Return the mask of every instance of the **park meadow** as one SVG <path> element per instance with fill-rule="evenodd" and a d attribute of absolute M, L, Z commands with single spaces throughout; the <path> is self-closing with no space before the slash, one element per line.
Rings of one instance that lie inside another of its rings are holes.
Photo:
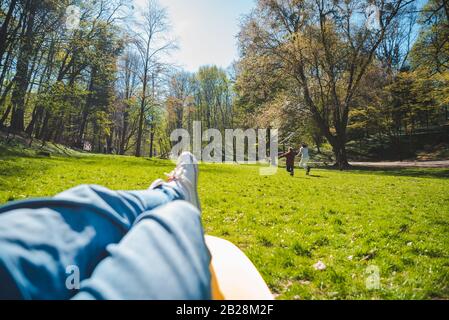
<path fill-rule="evenodd" d="M 299 170 L 292 179 L 282 166 L 274 176 L 260 176 L 258 165 L 200 164 L 199 194 L 203 209 L 203 221 L 205 232 L 231 241 L 244 251 L 258 269 L 277 299 L 449 299 L 449 169 L 354 169 L 347 171 L 331 169 L 314 169 L 310 176 Z M 151 182 L 173 169 L 172 161 L 119 156 L 89 155 L 63 150 L 70 155 L 40 156 L 29 149 L 3 149 L 0 158 L 0 203 L 39 196 L 51 196 L 66 189 L 85 183 L 102 185 L 115 190 L 147 189 Z M 370 289 L 366 282 L 373 267 L 379 271 L 380 287 Z M 319 260 L 327 267 L 318 271 L 314 266 Z"/>

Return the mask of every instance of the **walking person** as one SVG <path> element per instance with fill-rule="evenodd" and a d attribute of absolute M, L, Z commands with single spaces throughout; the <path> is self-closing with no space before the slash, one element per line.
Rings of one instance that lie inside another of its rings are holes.
<path fill-rule="evenodd" d="M 301 160 L 300 161 L 299 166 L 304 168 L 306 171 L 306 175 L 309 175 L 311 169 L 308 163 L 310 160 L 308 145 L 304 143 L 303 143 L 299 151 L 298 156 L 300 155 L 301 156 Z"/>

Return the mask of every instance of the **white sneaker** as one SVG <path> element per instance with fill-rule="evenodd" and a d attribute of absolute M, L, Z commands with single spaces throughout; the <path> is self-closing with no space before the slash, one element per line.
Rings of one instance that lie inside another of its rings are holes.
<path fill-rule="evenodd" d="M 168 182 L 164 182 L 163 180 L 159 179 L 154 182 L 150 187 L 151 190 L 163 184 L 175 187 L 183 193 L 185 200 L 189 202 L 199 209 L 201 213 L 201 208 L 197 190 L 198 180 L 198 161 L 192 153 L 188 152 L 183 152 L 179 157 L 177 161 L 177 166 L 171 173 L 167 174 L 168 178 Z"/>

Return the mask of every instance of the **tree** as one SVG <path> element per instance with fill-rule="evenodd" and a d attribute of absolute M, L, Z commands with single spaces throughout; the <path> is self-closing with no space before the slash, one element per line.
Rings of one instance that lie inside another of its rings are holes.
<path fill-rule="evenodd" d="M 99 121 L 93 120 L 95 134 L 99 145 L 98 150 L 102 150 L 101 146 L 101 139 L 97 133 L 103 127 L 100 123 L 108 123 L 105 119 L 109 117 L 103 115 L 112 113 L 110 109 L 113 105 L 115 98 L 116 67 L 118 58 L 123 48 L 121 40 L 113 35 L 118 31 L 113 28 L 109 27 L 105 24 L 98 24 L 97 36 L 93 45 L 92 57 L 89 64 L 90 74 L 88 89 L 89 93 L 87 100 L 81 113 L 81 120 L 78 132 L 78 141 L 77 145 L 80 146 L 84 135 L 88 116 L 94 113 L 100 114 Z M 103 128 L 104 133 L 106 133 L 106 139 L 109 140 L 107 151 L 111 152 L 111 143 L 110 139 L 114 133 L 114 127 Z"/>
<path fill-rule="evenodd" d="M 421 27 L 418 38 L 412 49 L 411 56 L 411 66 L 417 81 L 414 86 L 414 90 L 419 98 L 424 107 L 426 120 L 429 121 L 429 111 L 436 111 L 444 109 L 444 118 L 435 123 L 447 122 L 449 118 L 448 105 L 449 107 L 449 92 L 448 88 L 449 70 L 449 2 L 445 0 L 430 0 L 422 9 L 419 21 Z M 430 112 L 430 116 L 432 116 L 436 112 Z"/>
<path fill-rule="evenodd" d="M 117 24 L 125 0 L 102 0 L 94 2 L 80 1 L 74 3 L 79 6 L 79 24 L 69 28 L 67 10 L 68 6 L 72 2 L 51 0 L 39 1 L 11 1 L 0 1 L 1 10 L 7 8 L 7 13 L 0 29 L 0 39 L 6 39 L 0 46 L 0 108 L 4 111 L 0 121 L 1 127 L 9 125 L 9 129 L 20 134 L 26 133 L 30 137 L 34 136 L 47 140 L 56 140 L 67 144 L 79 146 L 89 114 L 87 104 L 92 104 L 92 99 L 86 99 L 85 91 L 93 88 L 90 84 L 108 89 L 95 89 L 99 100 L 108 90 L 110 98 L 115 78 L 115 56 L 119 53 L 116 49 L 120 46 L 120 31 Z"/>
<path fill-rule="evenodd" d="M 290 94 L 298 101 L 303 101 L 310 112 L 317 126 L 331 145 L 336 159 L 336 166 L 343 168 L 348 166 L 346 147 L 349 112 L 354 106 L 354 99 L 359 94 L 360 84 L 373 60 L 376 52 L 399 11 L 413 1 L 376 1 L 380 14 L 377 27 L 373 28 L 360 19 L 360 12 L 365 12 L 370 2 L 361 1 L 283 0 L 259 0 L 257 9 L 246 18 L 239 36 L 243 60 L 269 56 L 277 61 L 273 68 L 289 77 L 289 81 L 296 84 Z"/>
<path fill-rule="evenodd" d="M 232 107 L 232 103 L 231 84 L 226 71 L 215 66 L 202 66 L 198 71 L 195 77 L 196 82 L 195 97 L 195 102 L 199 117 L 196 118 L 202 121 L 207 128 L 214 128 L 222 130 L 223 133 L 226 128 L 230 128 L 233 126 L 232 119 L 233 112 Z"/>
<path fill-rule="evenodd" d="M 166 102 L 169 119 L 168 129 L 171 131 L 177 128 L 184 128 L 184 120 L 187 120 L 187 126 L 191 128 L 191 120 L 190 114 L 193 110 L 190 108 L 193 103 L 193 96 L 192 98 L 193 91 L 194 79 L 190 73 L 181 71 L 182 72 L 177 72 L 170 77 L 168 86 L 169 94 Z"/>
<path fill-rule="evenodd" d="M 411 61 L 414 68 L 426 69 L 429 74 L 442 73 L 449 70 L 449 2 L 445 0 L 430 0 L 424 7 L 420 19 L 421 29 L 418 39 L 413 48 Z"/>
<path fill-rule="evenodd" d="M 20 53 L 17 61 L 16 74 L 13 80 L 13 88 L 11 100 L 12 107 L 11 130 L 19 132 L 24 131 L 25 99 L 26 94 L 30 79 L 29 76 L 30 73 L 29 66 L 34 50 L 34 40 L 36 16 L 39 7 L 36 1 L 29 0 L 25 2 L 26 20 L 20 42 Z"/>
<path fill-rule="evenodd" d="M 137 39 L 135 43 L 140 56 L 140 64 L 139 76 L 141 81 L 140 108 L 135 156 L 141 156 L 142 140 L 144 128 L 145 114 L 148 102 L 151 101 L 150 97 L 149 87 L 161 69 L 159 60 L 161 55 L 175 48 L 175 44 L 173 40 L 168 38 L 168 32 L 170 28 L 166 11 L 164 8 L 160 7 L 156 1 L 148 0 L 143 17 L 144 22 L 140 26 L 139 33 L 134 35 Z"/>
<path fill-rule="evenodd" d="M 119 147 L 118 145 L 119 154 L 124 155 L 127 150 L 128 150 L 130 138 L 134 135 L 136 127 L 132 125 L 133 122 L 131 117 L 133 109 L 136 105 L 136 101 L 135 97 L 137 93 L 139 80 L 138 82 L 137 72 L 140 57 L 132 50 L 128 48 L 124 55 L 121 57 L 119 65 L 119 76 L 117 85 L 118 95 L 120 101 L 121 109 L 120 111 L 121 115 L 117 120 L 120 122 L 117 125 L 119 132 L 120 138 Z"/>

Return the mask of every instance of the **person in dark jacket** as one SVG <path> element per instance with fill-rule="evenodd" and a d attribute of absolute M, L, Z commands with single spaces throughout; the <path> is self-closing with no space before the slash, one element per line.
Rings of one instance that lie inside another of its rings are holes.
<path fill-rule="evenodd" d="M 297 155 L 295 151 L 294 151 L 292 147 L 289 147 L 288 152 L 280 155 L 279 158 L 286 158 L 286 168 L 287 172 L 289 172 L 291 176 L 294 176 L 294 164 L 295 156 Z"/>

